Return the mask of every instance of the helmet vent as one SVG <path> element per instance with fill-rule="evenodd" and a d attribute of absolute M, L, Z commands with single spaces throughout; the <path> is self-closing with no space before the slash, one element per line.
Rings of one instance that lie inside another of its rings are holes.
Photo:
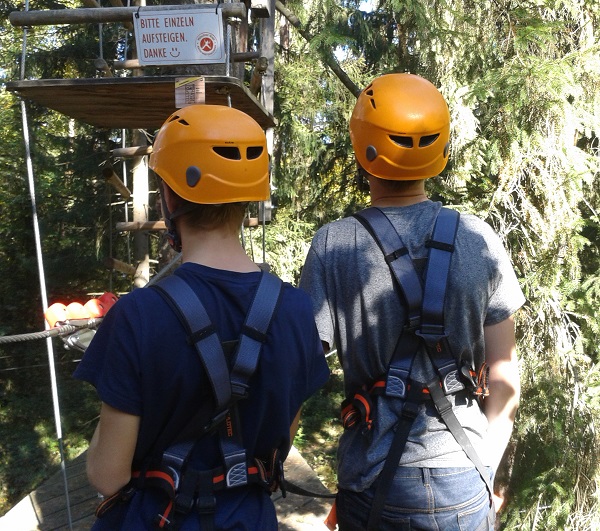
<path fill-rule="evenodd" d="M 435 134 L 433 135 L 429 135 L 421 137 L 419 141 L 419 147 L 426 147 L 431 145 L 437 140 L 440 135 L 439 134 Z"/>
<path fill-rule="evenodd" d="M 219 146 L 217 147 L 213 147 L 213 151 L 222 157 L 231 160 L 241 160 L 241 155 L 238 147 L 228 146 Z"/>
<path fill-rule="evenodd" d="M 186 120 L 182 118 L 178 115 L 173 115 L 169 121 L 169 123 L 175 122 L 176 121 L 181 124 L 187 126 L 189 126 L 189 124 Z"/>
<path fill-rule="evenodd" d="M 397 144 L 402 147 L 407 148 L 412 148 L 413 146 L 413 141 L 412 137 L 390 135 L 390 139 Z"/>
<path fill-rule="evenodd" d="M 259 158 L 261 155 L 263 151 L 263 147 L 261 146 L 252 146 L 247 148 L 247 157 L 249 160 L 253 160 Z"/>
<path fill-rule="evenodd" d="M 370 99 L 369 98 L 370 103 L 374 110 L 375 108 L 376 110 L 376 105 L 374 97 L 373 99 L 374 92 L 370 85 L 366 90 L 365 88 L 365 93 Z"/>

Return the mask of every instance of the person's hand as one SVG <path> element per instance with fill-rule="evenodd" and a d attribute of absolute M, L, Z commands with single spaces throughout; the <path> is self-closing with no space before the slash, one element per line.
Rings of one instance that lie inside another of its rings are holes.
<path fill-rule="evenodd" d="M 493 495 L 493 500 L 496 513 L 500 512 L 500 511 L 504 504 L 504 498 L 499 495 L 495 493 Z"/>

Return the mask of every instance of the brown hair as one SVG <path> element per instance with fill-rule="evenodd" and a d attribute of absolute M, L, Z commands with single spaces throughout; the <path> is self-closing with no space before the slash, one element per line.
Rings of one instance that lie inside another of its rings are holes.
<path fill-rule="evenodd" d="M 224 225 L 230 226 L 232 230 L 237 230 L 241 225 L 245 216 L 248 202 L 237 202 L 235 203 L 227 203 L 215 205 L 205 204 L 197 204 L 189 203 L 190 209 L 189 211 L 181 215 L 177 222 L 184 222 L 191 230 L 211 230 Z"/>

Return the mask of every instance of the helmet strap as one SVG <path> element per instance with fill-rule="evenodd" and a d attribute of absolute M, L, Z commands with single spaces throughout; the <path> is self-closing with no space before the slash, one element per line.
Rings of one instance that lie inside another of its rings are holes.
<path fill-rule="evenodd" d="M 166 202 L 163 183 L 161 181 L 160 188 L 161 205 L 167 231 L 166 235 L 170 246 L 176 252 L 180 253 L 182 249 L 182 243 L 179 235 L 176 229 L 175 220 L 174 222 L 175 216 L 170 211 Z"/>

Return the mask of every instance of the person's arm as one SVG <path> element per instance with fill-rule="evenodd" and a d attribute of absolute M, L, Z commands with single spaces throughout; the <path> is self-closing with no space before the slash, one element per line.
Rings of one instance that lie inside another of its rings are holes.
<path fill-rule="evenodd" d="M 87 455 L 87 462 L 86 469 L 90 484 L 101 494 L 108 497 L 115 493 L 130 481 L 132 462 L 137 440 L 140 422 L 140 417 L 125 413 L 114 408 L 103 402 L 100 415 L 100 419 L 90 443 Z"/>
<path fill-rule="evenodd" d="M 484 328 L 486 360 L 490 368 L 489 377 L 489 396 L 484 399 L 483 410 L 489 422 L 487 437 L 487 443 L 492 461 L 491 465 L 495 472 L 498 467 L 510 438 L 516 413 L 520 398 L 520 381 L 514 329 L 514 319 L 511 317 L 501 322 Z"/>
<path fill-rule="evenodd" d="M 293 444 L 294 439 L 298 429 L 301 413 L 301 408 L 296 415 L 290 427 L 290 446 L 294 445 Z"/>

